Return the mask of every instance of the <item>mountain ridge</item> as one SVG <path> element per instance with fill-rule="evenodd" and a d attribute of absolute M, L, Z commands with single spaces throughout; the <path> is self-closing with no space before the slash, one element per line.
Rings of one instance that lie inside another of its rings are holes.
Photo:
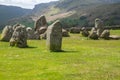
<path fill-rule="evenodd" d="M 120 10 L 119 12 L 120 6 L 119 7 L 120 3 L 120 0 L 58 0 L 60 1 L 55 1 L 48 3 L 43 3 L 35 5 L 35 9 L 34 7 L 33 9 L 28 15 L 24 15 L 24 16 L 20 18 L 20 17 L 12 19 L 13 20 L 10 20 L 8 24 L 11 24 L 19 22 L 25 24 L 23 23 L 27 24 L 33 24 L 29 26 L 34 27 L 33 26 L 35 20 L 36 21 L 40 16 L 41 15 L 45 15 L 47 19 L 48 22 L 50 22 L 54 21 L 58 19 L 63 20 L 67 18 L 69 19 L 73 19 L 74 21 L 74 19 L 78 20 L 78 23 L 75 25 L 82 26 L 93 26 L 94 24 L 94 19 L 96 18 L 100 18 L 104 21 L 108 21 L 104 24 L 109 25 L 119 25 L 120 23 L 120 14 L 119 16 Z M 83 23 L 87 23 L 87 25 L 83 25 Z M 84 16 L 84 20 L 83 18 Z M 30 25 L 26 25 L 28 26 Z M 111 19 L 113 20 L 110 20 Z"/>
<path fill-rule="evenodd" d="M 39 17 L 39 16 L 44 14 L 47 18 L 48 21 L 53 21 L 57 19 L 67 18 L 68 17 L 75 18 L 79 18 L 83 16 L 87 17 L 86 20 L 87 22 L 88 20 L 88 25 L 93 26 L 94 22 L 93 24 L 95 18 L 100 18 L 104 20 L 104 21 L 107 20 L 108 20 L 107 23 L 105 23 L 107 26 L 109 22 L 110 24 L 110 22 L 114 24 L 115 25 L 120 23 L 118 22 L 119 20 L 118 21 L 116 17 L 117 15 L 119 19 L 120 15 L 119 14 L 120 12 L 118 11 L 120 8 L 120 0 L 61 0 L 56 2 L 52 5 L 53 6 L 47 4 L 43 4 L 48 6 L 43 10 L 40 11 L 39 8 L 36 7 L 32 10 L 36 9 L 35 10 L 38 12 L 33 15 L 35 16 L 32 16 L 32 18 L 35 22 Z M 39 6 L 40 8 L 41 4 L 39 4 L 35 6 Z M 111 18 L 113 19 L 113 22 L 110 21 Z M 116 12 L 116 15 L 112 14 L 115 12 Z M 99 12 L 101 13 L 96 13 Z M 110 17 L 111 15 L 112 17 Z M 112 25 L 111 23 L 110 25 Z M 107 12 L 108 11 L 110 12 Z M 95 15 L 92 15 L 93 14 Z"/>
<path fill-rule="evenodd" d="M 20 16 L 26 15 L 31 12 L 31 9 L 24 9 L 20 7 L 12 6 L 0 5 L 0 24 L 3 25 L 7 23 L 7 22 L 13 18 L 22 17 Z"/>

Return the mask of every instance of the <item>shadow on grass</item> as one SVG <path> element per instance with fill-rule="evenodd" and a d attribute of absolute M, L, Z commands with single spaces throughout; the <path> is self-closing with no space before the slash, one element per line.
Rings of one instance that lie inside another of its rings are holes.
<path fill-rule="evenodd" d="M 67 53 L 65 54 L 74 53 L 78 53 L 80 51 L 76 51 L 68 50 L 61 50 L 59 51 L 50 51 L 54 53 L 54 52 L 57 53 Z"/>
<path fill-rule="evenodd" d="M 76 51 L 68 50 L 62 50 L 63 53 L 78 53 L 80 51 Z"/>
<path fill-rule="evenodd" d="M 28 46 L 23 48 L 24 49 L 33 49 L 38 47 Z M 22 49 L 22 48 L 21 47 L 21 49 Z"/>
<path fill-rule="evenodd" d="M 38 47 L 29 46 L 26 48 L 36 48 Z"/>

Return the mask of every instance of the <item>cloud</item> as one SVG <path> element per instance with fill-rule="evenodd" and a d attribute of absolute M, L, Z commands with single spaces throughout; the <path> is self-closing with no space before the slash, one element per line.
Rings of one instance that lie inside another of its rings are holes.
<path fill-rule="evenodd" d="M 52 1 L 58 1 L 56 0 L 0 0 L 0 4 L 5 5 L 19 6 L 25 8 L 33 8 L 35 4 L 44 3 Z"/>

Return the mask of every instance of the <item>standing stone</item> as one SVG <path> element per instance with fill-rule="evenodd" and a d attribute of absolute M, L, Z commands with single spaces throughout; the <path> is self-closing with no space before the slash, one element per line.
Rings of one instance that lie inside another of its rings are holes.
<path fill-rule="evenodd" d="M 108 30 L 104 30 L 100 37 L 104 39 L 109 39 L 110 33 L 110 31 Z"/>
<path fill-rule="evenodd" d="M 32 40 L 40 40 L 40 33 L 38 31 L 34 31 L 32 28 L 28 27 L 26 28 L 27 34 L 27 39 Z"/>
<path fill-rule="evenodd" d="M 97 34 L 96 28 L 92 28 L 92 29 L 89 36 L 87 36 L 91 39 L 97 40 L 99 37 Z"/>
<path fill-rule="evenodd" d="M 95 18 L 95 27 L 97 30 L 97 34 L 100 38 L 100 36 L 104 30 L 104 28 L 103 21 L 101 19 L 97 18 L 96 20 Z"/>
<path fill-rule="evenodd" d="M 62 30 L 62 36 L 65 37 L 70 37 L 69 32 L 67 30 L 63 29 Z"/>
<path fill-rule="evenodd" d="M 85 27 L 84 27 L 80 30 L 82 30 L 81 34 L 83 35 L 81 36 L 88 37 L 89 35 L 89 33 Z"/>
<path fill-rule="evenodd" d="M 47 41 L 46 41 L 48 49 L 51 51 L 61 51 L 62 41 L 62 25 L 59 20 L 53 23 L 53 24 L 48 27 L 47 32 Z"/>
<path fill-rule="evenodd" d="M 15 29 L 12 36 L 10 40 L 10 46 L 15 46 L 20 48 L 24 48 L 27 47 L 27 34 L 25 26 L 21 25 L 16 28 Z"/>
<path fill-rule="evenodd" d="M 15 23 L 17 24 L 13 25 L 13 29 L 14 31 L 17 27 L 22 25 L 23 24 Z"/>
<path fill-rule="evenodd" d="M 6 26 L 3 30 L 1 36 L 1 41 L 4 41 L 9 42 L 10 38 L 12 37 L 13 31 L 12 26 Z"/>
<path fill-rule="evenodd" d="M 30 39 L 34 39 L 34 31 L 31 27 L 27 27 L 26 29 L 27 33 L 27 38 Z"/>
<path fill-rule="evenodd" d="M 46 27 L 47 26 L 47 22 L 45 16 L 41 15 L 39 19 L 35 22 L 35 27 L 34 25 L 35 31 L 36 31 L 40 29 L 40 27 Z"/>

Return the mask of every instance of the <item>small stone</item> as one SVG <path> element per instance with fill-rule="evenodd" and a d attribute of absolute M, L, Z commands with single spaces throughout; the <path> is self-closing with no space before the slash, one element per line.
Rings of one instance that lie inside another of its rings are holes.
<path fill-rule="evenodd" d="M 62 36 L 65 37 L 70 37 L 69 32 L 67 30 L 63 29 L 62 30 Z"/>
<path fill-rule="evenodd" d="M 92 29 L 89 36 L 87 36 L 91 39 L 97 40 L 99 37 L 97 34 L 96 28 L 92 28 Z"/>
<path fill-rule="evenodd" d="M 82 30 L 81 34 L 83 35 L 81 36 L 88 37 L 89 35 L 89 33 L 85 27 L 83 27 Z"/>
<path fill-rule="evenodd" d="M 69 33 L 79 34 L 80 33 L 80 29 L 76 27 L 72 27 L 72 29 L 71 27 L 69 31 L 71 32 Z"/>
<path fill-rule="evenodd" d="M 110 33 L 110 31 L 108 30 L 104 30 L 100 37 L 104 39 L 109 39 Z"/>

